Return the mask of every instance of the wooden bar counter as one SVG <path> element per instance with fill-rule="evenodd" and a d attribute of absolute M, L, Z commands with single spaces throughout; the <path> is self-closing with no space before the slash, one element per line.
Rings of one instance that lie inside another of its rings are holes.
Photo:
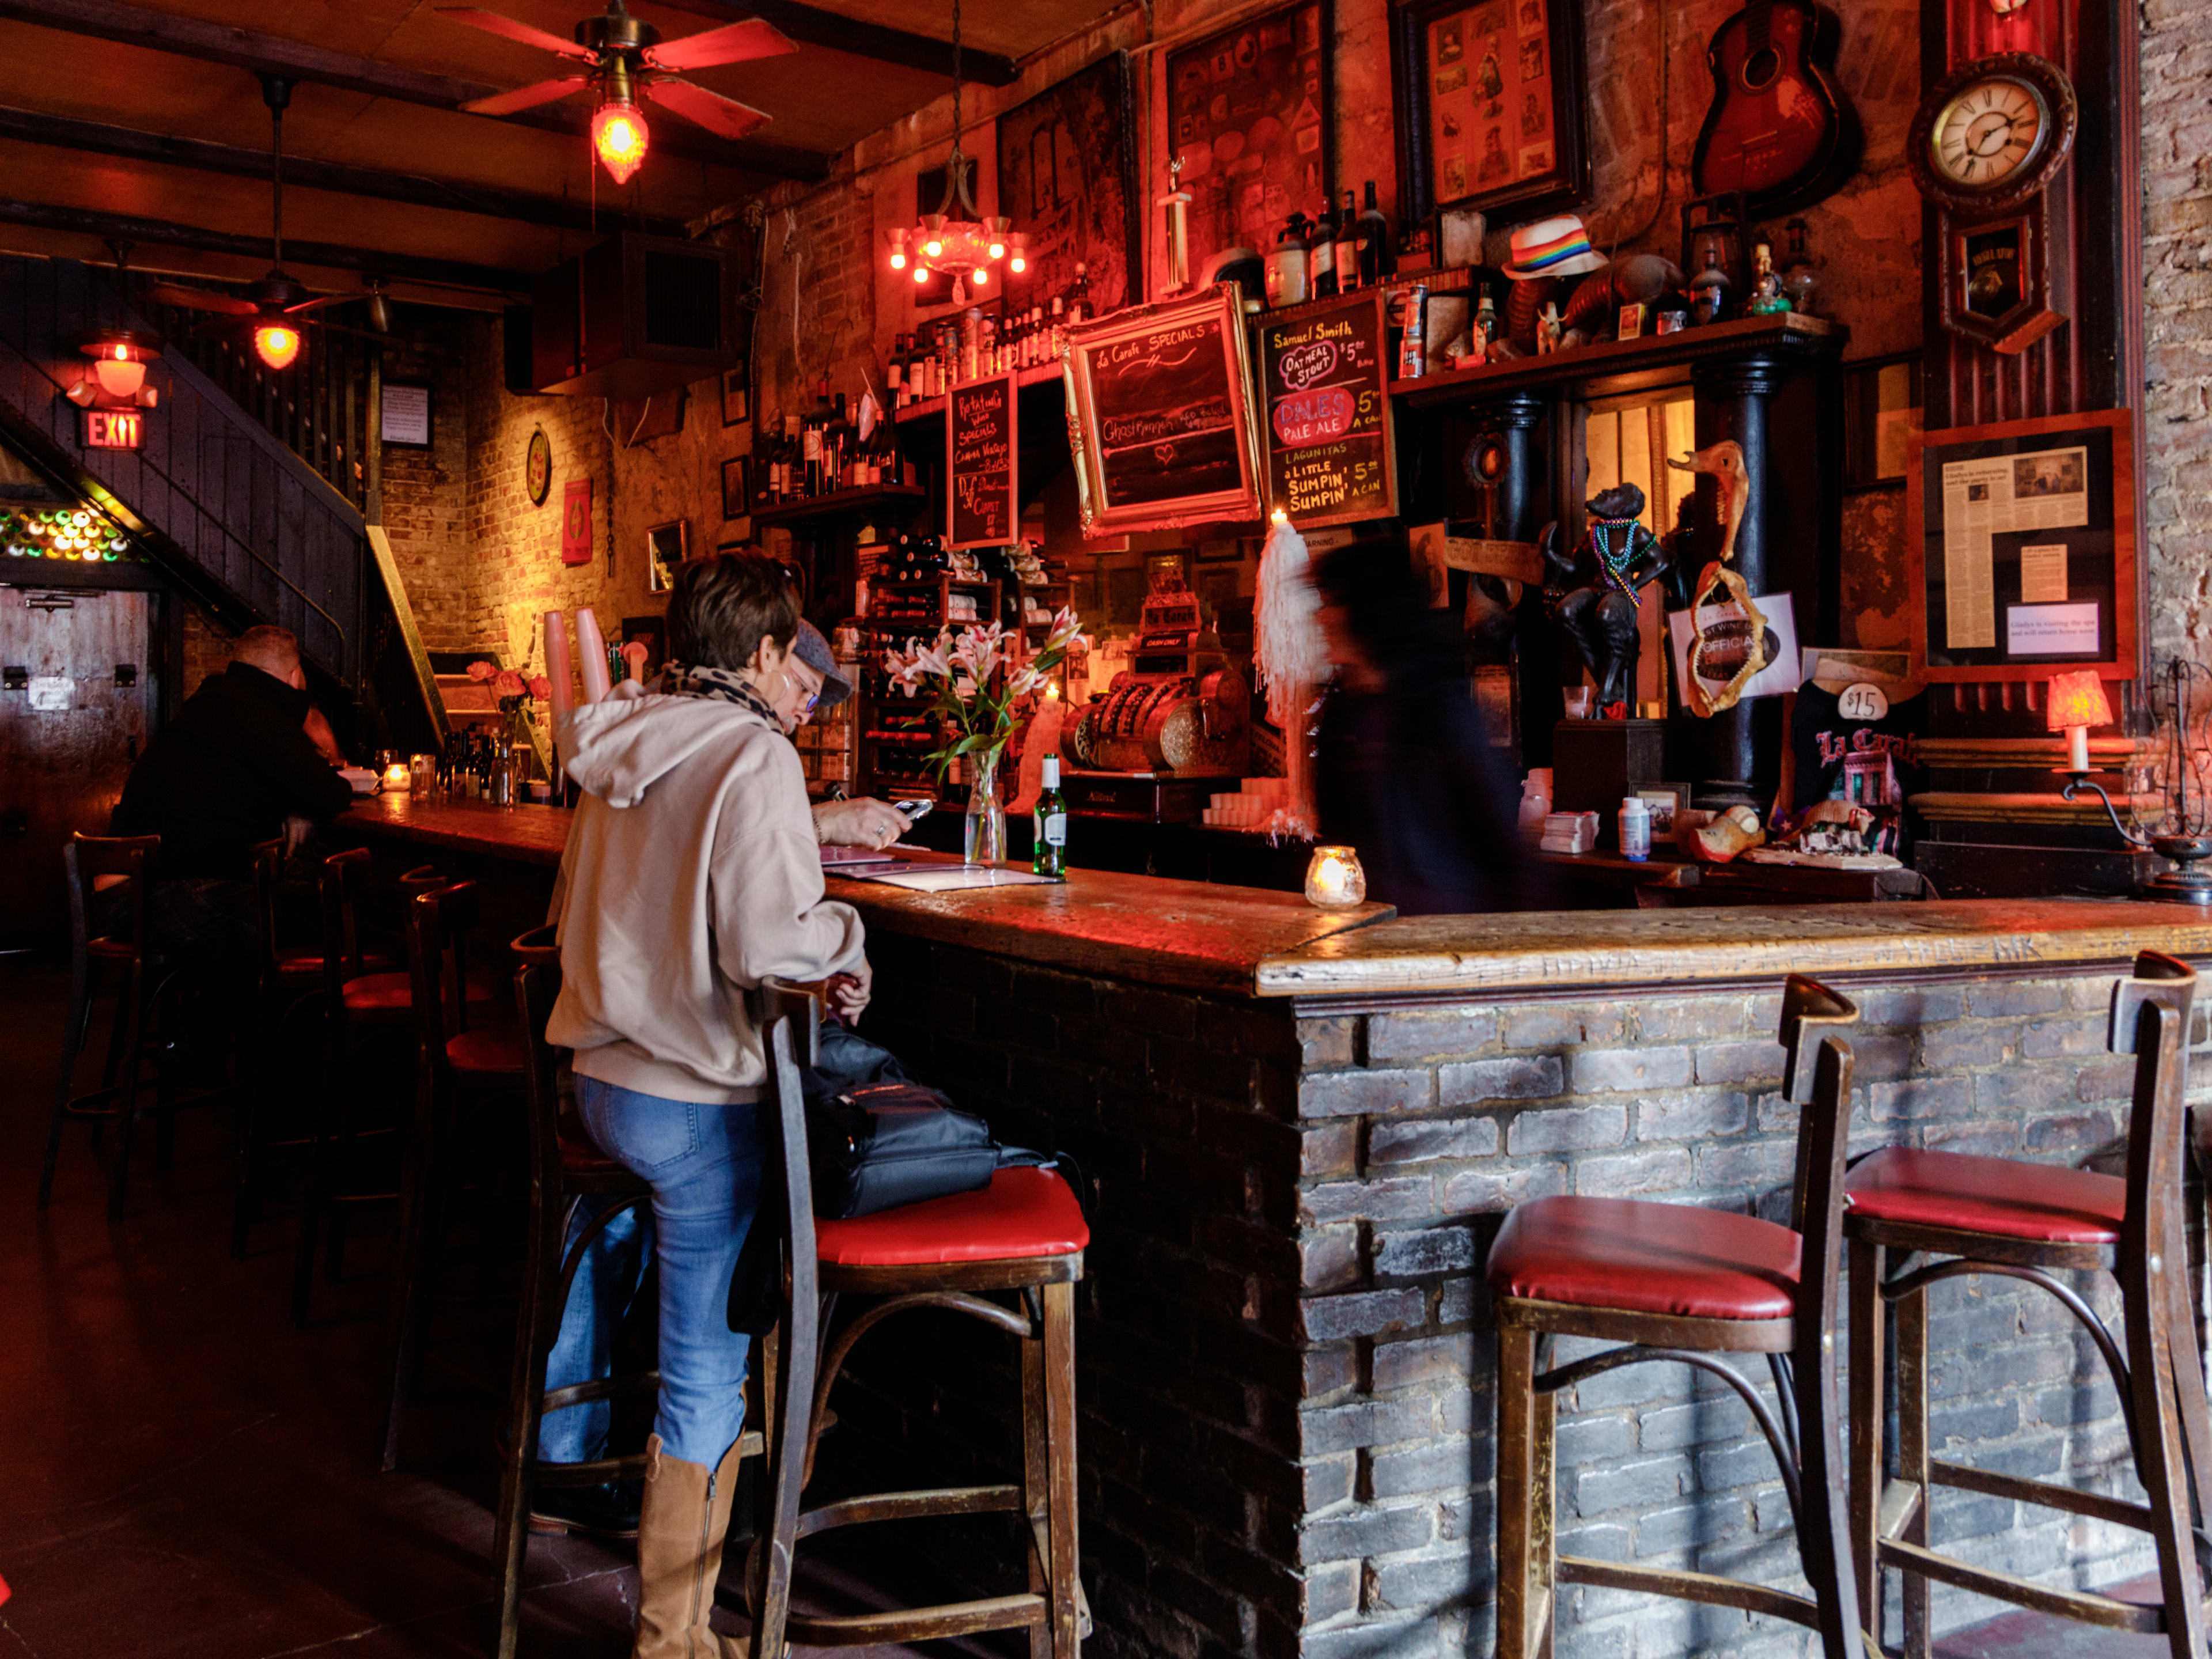
<path fill-rule="evenodd" d="M 1079 1344 L 1084 1565 L 1102 1656 L 1454 1659 L 1492 1649 L 1493 1340 L 1480 1270 L 1489 1240 L 1514 1202 L 1550 1192 L 1637 1195 L 1779 1214 L 1791 1182 L 1796 1114 L 1779 1102 L 1778 988 L 1793 968 L 1822 975 L 1860 1001 L 1853 1151 L 1890 1142 L 2075 1164 L 2124 1131 L 2130 1068 L 2103 1051 L 2110 984 L 2139 947 L 2212 959 L 2212 921 L 2179 907 L 2100 901 L 1826 905 L 1394 919 L 1383 909 L 1325 915 L 1283 894 L 1081 872 L 1066 886 L 926 896 L 833 880 L 867 921 L 877 993 L 866 1029 L 1014 1144 L 1072 1153 L 1097 1188 Z M 1796 1571 L 1778 1474 L 1739 1403 L 1671 1367 L 1645 1365 L 1583 1384 L 1559 1440 L 1561 1549 L 1781 1580 Z M 1933 1442 L 1955 1461 L 2112 1491 L 2126 1454 L 2118 1406 L 2097 1359 L 2055 1322 L 2053 1305 L 1998 1280 L 1954 1280 L 1935 1292 Z M 1012 1385 L 993 1335 L 947 1330 L 927 1363 L 863 1372 L 842 1396 L 823 1466 L 938 1484 L 1006 1464 Z M 541 918 L 567 815 L 381 799 L 340 820 L 394 870 L 426 860 L 511 890 L 526 923 Z M 2137 1535 L 1960 1493 L 1938 1500 L 1934 1540 L 1958 1555 L 2056 1583 L 2108 1583 L 2148 1569 Z M 1800 1632 L 1735 1613 L 1588 1590 L 1560 1607 L 1561 1652 L 1800 1654 Z M 1937 1592 L 1939 1629 L 1982 1613 Z"/>

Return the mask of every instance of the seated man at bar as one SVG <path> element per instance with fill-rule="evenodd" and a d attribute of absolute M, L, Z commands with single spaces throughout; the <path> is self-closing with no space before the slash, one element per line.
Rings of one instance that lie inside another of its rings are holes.
<path fill-rule="evenodd" d="M 149 931 L 156 952 L 248 965 L 256 950 L 251 847 L 281 836 L 294 844 L 349 804 L 353 792 L 320 751 L 307 726 L 311 709 L 297 640 L 286 629 L 264 624 L 240 635 L 225 672 L 210 677 L 150 742 L 132 769 L 112 818 L 112 833 L 120 836 L 160 835 L 162 842 L 149 902 Z"/>
<path fill-rule="evenodd" d="M 1314 568 L 1319 619 L 1337 673 L 1319 728 L 1315 798 L 1322 841 L 1354 846 L 1368 876 L 1368 896 L 1411 916 L 1531 908 L 1528 861 L 1516 830 L 1516 791 L 1507 768 L 1484 738 L 1469 690 L 1463 641 L 1450 612 L 1431 608 L 1401 531 L 1369 534 L 1325 555 Z"/>
<path fill-rule="evenodd" d="M 641 1583 L 635 1659 L 728 1652 L 707 1626 L 736 1482 L 750 1339 L 728 1328 L 728 1288 L 759 1200 L 767 1142 L 757 1103 L 767 1071 L 762 1039 L 747 1016 L 745 994 L 766 978 L 837 981 L 832 1002 L 850 1020 L 866 1005 L 869 975 L 859 915 L 826 896 L 800 761 L 783 734 L 817 684 L 793 652 L 800 619 L 780 568 L 761 556 L 729 552 L 682 566 L 666 617 L 671 659 L 657 696 L 636 689 L 579 708 L 561 721 L 560 744 L 583 794 L 569 836 L 556 901 L 564 982 L 546 1036 L 573 1052 L 579 1113 L 594 1142 L 653 1188 L 649 1229 L 630 1211 L 604 1231 L 580 1267 L 548 1371 L 549 1388 L 606 1374 L 614 1336 L 650 1255 L 659 1259 L 659 1401 L 642 1499 L 633 1521 L 618 1488 L 546 1491 L 532 1521 L 540 1529 L 636 1530 Z M 557 1411 L 545 1419 L 539 1455 L 562 1462 L 596 1457 L 606 1435 L 607 1407 L 600 1403 Z"/>
<path fill-rule="evenodd" d="M 819 711 L 839 706 L 853 695 L 853 685 L 839 669 L 829 641 L 812 623 L 801 620 L 787 665 L 790 683 L 774 705 L 778 721 L 787 735 Z M 857 846 L 881 851 L 897 841 L 908 828 L 906 820 L 889 803 L 872 799 L 823 801 L 811 807 L 817 840 L 823 845 Z"/>

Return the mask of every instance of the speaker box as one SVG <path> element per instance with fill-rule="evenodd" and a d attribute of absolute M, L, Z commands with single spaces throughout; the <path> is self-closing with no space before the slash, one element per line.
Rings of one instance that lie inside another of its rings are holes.
<path fill-rule="evenodd" d="M 536 390 L 548 393 L 625 398 L 643 398 L 715 375 L 738 359 L 734 272 L 730 251 L 713 244 L 625 232 L 607 240 L 540 276 L 533 286 L 532 315 L 532 378 Z"/>

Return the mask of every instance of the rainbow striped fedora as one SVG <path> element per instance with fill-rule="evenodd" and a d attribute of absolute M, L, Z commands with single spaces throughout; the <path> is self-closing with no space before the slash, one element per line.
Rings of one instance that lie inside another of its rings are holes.
<path fill-rule="evenodd" d="M 1504 276 L 1516 281 L 1578 275 L 1599 269 L 1608 263 L 1607 257 L 1592 247 L 1585 228 L 1577 216 L 1567 215 L 1547 218 L 1510 233 L 1510 261 L 1504 269 Z"/>

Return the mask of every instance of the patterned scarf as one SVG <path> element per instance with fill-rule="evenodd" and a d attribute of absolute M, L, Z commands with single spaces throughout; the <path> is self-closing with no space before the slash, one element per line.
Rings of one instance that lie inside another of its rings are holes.
<path fill-rule="evenodd" d="M 747 680 L 733 671 L 715 667 L 680 663 L 672 659 L 665 663 L 663 684 L 666 694 L 720 701 L 738 705 L 763 716 L 780 732 L 782 727 L 774 708 Z"/>

